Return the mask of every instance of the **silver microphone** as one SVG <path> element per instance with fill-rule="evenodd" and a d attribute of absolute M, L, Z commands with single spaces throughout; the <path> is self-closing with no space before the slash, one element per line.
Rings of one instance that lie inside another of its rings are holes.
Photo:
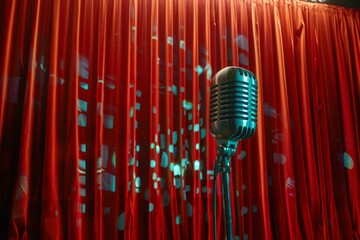
<path fill-rule="evenodd" d="M 239 67 L 226 67 L 218 72 L 211 80 L 210 95 L 210 131 L 219 144 L 231 144 L 237 147 L 237 141 L 246 139 L 254 135 L 257 126 L 258 86 L 257 81 L 254 74 L 247 70 Z"/>
<path fill-rule="evenodd" d="M 238 141 L 246 139 L 254 135 L 256 129 L 257 121 L 258 86 L 254 74 L 249 71 L 239 67 L 227 67 L 218 72 L 211 80 L 210 93 L 210 132 L 217 141 L 218 155 L 214 169 L 214 193 L 213 197 L 214 207 L 213 211 L 214 237 L 216 240 L 216 176 L 220 173 L 222 173 L 224 217 L 227 239 L 233 239 L 231 202 L 230 189 L 230 179 L 229 174 L 231 171 L 231 162 L 230 157 L 235 154 Z"/>

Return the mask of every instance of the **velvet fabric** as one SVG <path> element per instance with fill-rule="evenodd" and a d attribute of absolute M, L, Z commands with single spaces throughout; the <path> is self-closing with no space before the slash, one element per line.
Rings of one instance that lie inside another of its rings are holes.
<path fill-rule="evenodd" d="M 259 84 L 258 125 L 255 136 L 240 143 L 232 162 L 231 187 L 234 239 L 360 239 L 360 233 L 360 130 L 360 10 L 287 0 L 69 0 L 6 0 L 0 4 L 0 237 L 15 239 L 213 239 L 212 204 L 216 144 L 209 131 L 209 90 L 211 77 L 225 66 L 238 66 L 251 70 L 256 76 Z M 221 186 L 219 181 L 217 195 L 217 217 L 218 239 L 224 239 L 224 229 Z"/>

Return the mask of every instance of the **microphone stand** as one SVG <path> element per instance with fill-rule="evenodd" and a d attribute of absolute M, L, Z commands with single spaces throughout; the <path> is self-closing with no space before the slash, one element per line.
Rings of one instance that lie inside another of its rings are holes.
<path fill-rule="evenodd" d="M 230 196 L 230 178 L 229 174 L 231 171 L 231 161 L 230 157 L 236 153 L 236 147 L 232 149 L 232 146 L 227 146 L 223 144 L 219 144 L 217 153 L 218 155 L 215 165 L 215 172 L 214 170 L 215 177 L 220 173 L 222 173 L 222 184 L 223 198 L 224 218 L 227 240 L 233 240 L 232 221 L 231 201 Z M 215 238 L 216 240 L 216 235 Z"/>

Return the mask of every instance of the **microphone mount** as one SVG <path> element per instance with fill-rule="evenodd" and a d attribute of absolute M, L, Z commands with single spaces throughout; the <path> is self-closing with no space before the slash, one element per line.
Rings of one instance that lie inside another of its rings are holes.
<path fill-rule="evenodd" d="M 236 152 L 236 146 L 235 148 L 231 145 L 232 146 L 228 146 L 221 144 L 218 146 L 217 153 L 218 157 L 215 163 L 215 167 L 214 174 L 216 176 L 220 173 L 230 173 L 231 171 L 231 164 L 230 157 L 234 155 Z"/>

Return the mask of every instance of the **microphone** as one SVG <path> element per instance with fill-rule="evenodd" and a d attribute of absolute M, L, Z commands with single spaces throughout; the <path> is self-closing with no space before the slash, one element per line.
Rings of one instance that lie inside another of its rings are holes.
<path fill-rule="evenodd" d="M 224 220 L 227 239 L 233 240 L 231 203 L 230 188 L 230 179 L 229 174 L 231 171 L 231 164 L 230 157 L 235 154 L 238 141 L 247 139 L 254 135 L 257 123 L 257 117 L 258 85 L 254 74 L 249 71 L 239 67 L 232 66 L 221 70 L 211 79 L 210 94 L 210 132 L 217 141 L 218 155 L 217 159 L 215 163 L 214 172 L 213 213 L 214 239 L 217 237 L 216 224 L 216 178 L 219 173 L 222 173 Z"/>
<path fill-rule="evenodd" d="M 247 139 L 254 135 L 257 124 L 257 113 L 258 85 L 255 75 L 248 70 L 238 67 L 231 66 L 221 70 L 211 79 L 210 96 L 210 131 L 216 140 L 218 145 L 223 144 L 228 147 L 237 148 L 237 141 Z"/>

